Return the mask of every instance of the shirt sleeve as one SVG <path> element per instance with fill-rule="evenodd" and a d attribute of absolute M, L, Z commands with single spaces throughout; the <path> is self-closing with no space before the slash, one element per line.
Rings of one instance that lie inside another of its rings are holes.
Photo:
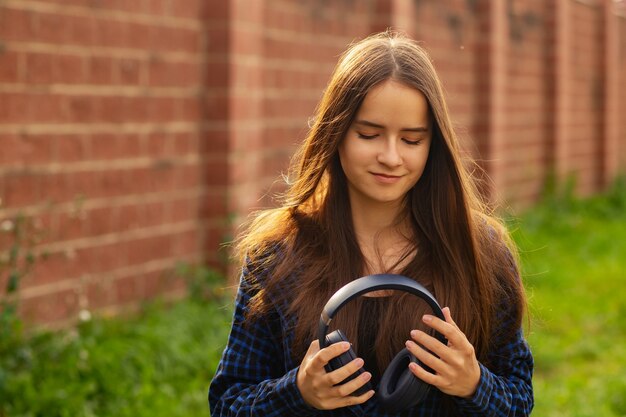
<path fill-rule="evenodd" d="M 468 417 L 487 416 L 493 417 L 516 416 L 520 417 L 530 415 L 534 402 L 532 383 L 533 358 L 520 328 L 511 342 L 503 345 L 496 351 L 491 354 L 494 359 L 494 365 L 491 370 L 482 364 L 480 364 L 481 375 L 477 389 L 474 395 L 468 399 L 455 397 L 455 401 L 463 415 Z"/>
<path fill-rule="evenodd" d="M 273 322 L 271 316 L 256 319 L 253 323 L 244 323 L 245 315 L 251 298 L 256 290 L 250 284 L 248 278 L 248 268 L 244 267 L 235 303 L 235 308 L 230 335 L 214 377 L 209 388 L 209 404 L 211 416 L 215 417 L 228 416 L 274 416 L 297 415 L 306 416 L 314 414 L 316 410 L 305 403 L 296 384 L 297 368 L 284 370 L 282 339 L 278 317 Z"/>

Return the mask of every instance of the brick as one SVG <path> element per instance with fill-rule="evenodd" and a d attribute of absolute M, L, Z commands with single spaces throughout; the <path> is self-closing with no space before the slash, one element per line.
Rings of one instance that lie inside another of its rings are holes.
<path fill-rule="evenodd" d="M 114 66 L 113 60 L 108 57 L 92 56 L 87 59 L 87 81 L 91 84 L 113 84 L 114 80 L 113 70 Z"/>
<path fill-rule="evenodd" d="M 221 158 L 212 158 L 204 162 L 202 169 L 204 173 L 204 183 L 208 186 L 216 186 L 226 184 L 229 177 L 229 165 L 226 157 Z"/>
<path fill-rule="evenodd" d="M 87 15 L 68 17 L 65 30 L 66 43 L 74 45 L 80 45 L 91 46 L 95 44 L 96 38 L 97 18 L 97 14 L 91 13 Z"/>
<path fill-rule="evenodd" d="M 73 210 L 69 212 L 61 212 L 56 214 L 57 220 L 57 229 L 55 235 L 55 241 L 59 242 L 69 240 L 79 239 L 86 236 L 86 230 L 88 229 L 87 218 L 85 214 L 81 212 L 81 210 L 77 208 L 77 210 Z"/>
<path fill-rule="evenodd" d="M 108 96 L 106 97 L 102 97 L 98 100 L 100 105 L 100 111 L 97 117 L 97 120 L 108 123 L 120 123 L 135 120 L 129 111 L 133 101 L 137 99 L 129 97 L 116 97 Z"/>
<path fill-rule="evenodd" d="M 177 181 L 176 179 L 177 188 L 182 189 L 195 188 L 203 185 L 202 178 L 202 170 L 201 165 L 197 164 L 188 164 L 186 165 L 182 165 L 177 168 Z"/>
<path fill-rule="evenodd" d="M 186 97 L 179 100 L 180 107 L 180 111 L 178 119 L 182 121 L 187 121 L 191 122 L 202 119 L 202 102 L 200 98 L 195 96 L 193 97 Z"/>
<path fill-rule="evenodd" d="M 169 214 L 168 221 L 173 222 L 173 223 L 194 220 L 198 218 L 199 203 L 199 199 L 196 197 L 183 199 L 175 200 L 167 204 Z"/>
<path fill-rule="evenodd" d="M 173 61 L 168 61 L 161 59 L 152 59 L 149 64 L 148 72 L 149 84 L 153 86 L 166 86 L 189 87 L 199 86 L 201 83 L 201 65 L 197 62 Z"/>
<path fill-rule="evenodd" d="M 205 86 L 207 89 L 216 88 L 223 88 L 228 85 L 229 75 L 229 66 L 228 62 L 224 61 L 218 61 L 214 62 L 211 62 L 205 70 L 206 74 L 206 79 Z"/>
<path fill-rule="evenodd" d="M 225 6 L 218 4 L 222 2 L 216 2 L 208 3 L 202 0 L 188 0 L 184 2 L 178 2 L 174 1 L 169 3 L 169 11 L 170 15 L 180 17 L 187 18 L 198 19 L 203 16 L 205 8 L 219 8 Z"/>
<path fill-rule="evenodd" d="M 79 173 L 67 174 L 62 174 L 60 175 L 66 177 L 66 186 L 63 190 L 64 201 L 76 201 L 86 198 L 104 196 L 102 192 L 102 178 L 105 173 L 96 171 L 84 171 Z"/>
<path fill-rule="evenodd" d="M 154 297 L 165 293 L 166 283 L 167 278 L 170 274 L 163 271 L 150 271 L 152 272 L 147 272 L 141 275 L 139 278 L 142 282 L 143 292 L 143 299 L 149 299 Z"/>
<path fill-rule="evenodd" d="M 67 254 L 63 252 L 55 252 L 49 254 L 45 257 L 35 262 L 34 266 L 27 278 L 23 283 L 23 288 L 32 288 L 42 285 L 51 284 L 60 281 L 78 277 L 79 273 L 75 259 L 69 258 Z"/>
<path fill-rule="evenodd" d="M 145 0 L 145 8 L 147 13 L 159 15 L 167 15 L 167 4 L 170 3 L 166 0 Z"/>
<path fill-rule="evenodd" d="M 213 24 L 209 23 L 205 31 L 206 33 L 207 51 L 211 54 L 215 54 L 215 56 L 219 56 L 222 54 L 227 53 L 230 45 L 230 37 L 227 25 L 221 24 Z"/>
<path fill-rule="evenodd" d="M 195 230 L 177 234 L 173 236 L 172 249 L 172 255 L 176 257 L 182 257 L 187 256 L 191 254 L 197 253 L 199 249 L 199 243 L 200 241 L 198 232 Z"/>
<path fill-rule="evenodd" d="M 125 30 L 124 47 L 128 47 L 138 49 L 144 49 L 148 50 L 153 48 L 159 50 L 165 46 L 163 45 L 153 43 L 153 39 L 157 33 L 161 33 L 165 30 L 169 30 L 169 28 L 162 27 L 156 28 L 146 24 L 131 22 L 127 22 L 125 25 Z"/>
<path fill-rule="evenodd" d="M 41 135 L 33 135 L 24 134 L 17 136 L 13 136 L 7 145 L 12 145 L 12 147 L 3 148 L 3 152 L 8 156 L 7 161 L 11 165 L 16 165 L 33 167 L 39 164 L 43 164 L 49 161 L 53 154 L 53 142 L 49 137 Z"/>
<path fill-rule="evenodd" d="M 0 16 L 0 38 L 4 41 L 22 41 L 31 40 L 34 34 L 33 21 L 34 13 L 28 10 L 10 9 L 12 8 L 3 7 Z"/>
<path fill-rule="evenodd" d="M 127 85 L 142 85 L 141 78 L 142 62 L 136 59 L 123 59 L 120 60 L 118 69 L 119 73 L 119 83 Z"/>
<path fill-rule="evenodd" d="M 109 160 L 121 158 L 124 155 L 120 145 L 121 140 L 117 134 L 113 133 L 98 133 L 90 135 L 89 146 L 89 159 L 98 160 Z"/>
<path fill-rule="evenodd" d="M 161 26 L 158 30 L 152 30 L 148 33 L 149 39 L 146 41 L 148 45 L 142 46 L 146 49 L 150 49 L 160 51 L 171 51 L 182 52 L 197 53 L 201 44 L 201 34 L 199 30 L 183 28 L 174 28 Z"/>
<path fill-rule="evenodd" d="M 112 282 L 115 304 L 125 304 L 137 301 L 143 299 L 143 285 L 141 278 L 134 275 L 116 279 Z"/>
<path fill-rule="evenodd" d="M 65 115 L 64 119 L 57 114 L 62 110 L 52 106 L 54 102 L 50 101 L 44 102 L 50 107 L 45 107 L 41 115 L 41 119 L 53 121 L 64 120 L 70 122 L 79 123 L 94 122 L 100 120 L 100 109 L 102 101 L 91 96 L 80 96 L 51 96 L 51 98 L 58 100 L 63 100 L 65 107 Z"/>
<path fill-rule="evenodd" d="M 172 139 L 169 133 L 162 132 L 156 131 L 158 132 L 152 132 L 146 135 L 144 139 L 144 145 L 142 149 L 143 155 L 158 158 L 165 158 L 169 156 L 171 152 L 172 148 Z"/>
<path fill-rule="evenodd" d="M 96 274 L 115 270 L 128 264 L 129 255 L 123 249 L 124 244 L 116 243 L 110 244 L 96 245 L 91 247 L 81 248 L 76 250 L 76 258 L 83 269 L 91 274 Z"/>
<path fill-rule="evenodd" d="M 136 265 L 145 263 L 149 261 L 157 259 L 168 258 L 172 256 L 171 241 L 171 236 L 157 236 L 134 240 L 128 243 L 127 249 L 129 265 Z"/>
<path fill-rule="evenodd" d="M 121 48 L 128 47 L 129 33 L 128 23 L 113 20 L 95 19 L 93 27 L 93 44 L 98 46 L 115 47 L 119 47 Z"/>
<path fill-rule="evenodd" d="M 29 105 L 31 104 L 30 95 L 17 93 L 6 93 L 0 92 L 0 124 L 5 123 L 21 123 L 29 121 Z"/>
<path fill-rule="evenodd" d="M 48 174 L 43 176 L 41 180 L 42 196 L 42 201 L 48 204 L 52 204 L 71 201 L 79 196 L 77 193 L 73 192 L 72 186 L 73 182 L 73 177 L 69 174 L 61 172 L 62 173 Z"/>
<path fill-rule="evenodd" d="M 37 13 L 33 15 L 33 40 L 40 42 L 51 43 L 65 43 L 68 39 L 68 29 L 76 18 L 68 15 L 53 13 Z"/>
<path fill-rule="evenodd" d="M 3 207 L 21 207 L 36 204 L 40 202 L 41 179 L 41 175 L 29 173 L 10 173 L 4 175 L 3 181 L 4 183 L 4 194 L 2 197 Z"/>
<path fill-rule="evenodd" d="M 171 135 L 172 139 L 172 146 L 170 150 L 171 154 L 176 155 L 182 156 L 187 155 L 196 155 L 199 151 L 199 140 L 198 135 L 194 132 L 182 132 L 180 133 L 174 133 Z"/>
<path fill-rule="evenodd" d="M 202 157 L 216 154 L 225 156 L 226 151 L 228 148 L 230 135 L 230 131 L 225 128 L 215 128 L 213 129 L 208 129 L 202 132 L 199 138 L 199 153 Z"/>
<path fill-rule="evenodd" d="M 158 202 L 142 204 L 141 209 L 141 227 L 160 226 L 168 223 L 168 218 L 166 209 L 167 203 L 160 201 Z"/>
<path fill-rule="evenodd" d="M 51 323 L 77 316 L 79 310 L 78 297 L 77 291 L 73 289 L 67 289 L 53 292 L 35 297 L 22 300 L 19 306 L 20 315 L 30 322 L 47 323 Z"/>
<path fill-rule="evenodd" d="M 24 121 L 35 122 L 41 122 L 45 123 L 50 122 L 62 122 L 68 120 L 69 108 L 70 100 L 63 96 L 55 94 L 36 93 L 24 95 L 24 99 L 29 107 L 29 111 L 24 114 Z M 75 111 L 77 109 L 71 109 Z"/>
<path fill-rule="evenodd" d="M 175 121 L 179 119 L 177 113 L 177 99 L 170 97 L 153 97 L 146 101 L 145 106 L 141 108 L 146 110 L 146 114 L 145 115 L 149 120 L 162 122 L 171 121 Z"/>
<path fill-rule="evenodd" d="M 114 288 L 114 283 L 112 279 L 108 278 L 105 273 L 104 277 L 100 276 L 91 280 L 84 285 L 84 293 L 87 300 L 87 308 L 90 310 L 100 310 L 106 307 L 114 306 L 117 302 L 116 295 Z"/>
<path fill-rule="evenodd" d="M 49 141 L 53 143 L 54 149 L 55 161 L 66 163 L 82 161 L 88 159 L 89 151 L 89 136 L 75 134 L 73 135 L 49 135 Z"/>
<path fill-rule="evenodd" d="M 229 113 L 229 103 L 225 93 L 217 93 L 208 95 L 202 98 L 202 101 L 204 109 L 204 114 L 207 121 L 220 121 L 227 120 Z"/>
<path fill-rule="evenodd" d="M 21 53 L 13 51 L 8 51 L 2 48 L 2 44 L 0 42 L 0 83 L 17 83 L 20 79 L 20 75 L 18 71 L 18 64 L 21 57 Z"/>
<path fill-rule="evenodd" d="M 122 155 L 126 158 L 135 157 L 139 157 L 143 156 L 142 148 L 142 144 L 143 134 L 137 133 L 128 133 L 126 134 L 120 134 L 119 137 L 118 146 Z"/>
<path fill-rule="evenodd" d="M 121 227 L 122 223 L 122 217 L 127 213 L 124 213 L 122 207 L 111 207 L 107 206 L 90 209 L 85 211 L 85 222 L 86 226 L 85 237 L 93 237 L 128 230 Z"/>
<path fill-rule="evenodd" d="M 54 75 L 55 77 L 54 82 L 68 84 L 84 84 L 87 80 L 85 59 L 83 57 L 75 55 L 58 55 L 54 61 Z"/>
<path fill-rule="evenodd" d="M 224 218 L 227 213 L 227 199 L 224 191 L 215 189 L 217 187 L 212 187 L 209 194 L 200 199 L 199 216 L 202 219 Z"/>

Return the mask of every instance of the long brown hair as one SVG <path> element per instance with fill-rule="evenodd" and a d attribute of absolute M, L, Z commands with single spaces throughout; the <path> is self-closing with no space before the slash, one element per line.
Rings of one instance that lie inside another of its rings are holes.
<path fill-rule="evenodd" d="M 440 81 L 426 51 L 414 41 L 397 33 L 385 32 L 367 38 L 354 44 L 342 55 L 320 102 L 308 134 L 292 161 L 288 185 L 280 207 L 255 213 L 237 242 L 238 255 L 249 261 L 251 282 L 258 286 L 259 292 L 253 297 L 248 314 L 248 320 L 255 320 L 277 303 L 283 303 L 294 316 L 295 335 L 292 353 L 299 360 L 315 337 L 321 309 L 330 296 L 343 285 L 359 277 L 364 269 L 364 258 L 354 234 L 345 176 L 339 163 L 338 146 L 346 134 L 364 98 L 373 86 L 391 79 L 419 90 L 427 99 L 433 123 L 432 143 L 427 163 L 421 178 L 407 196 L 406 205 L 413 231 L 411 252 L 416 254 L 399 273 L 411 277 L 431 290 L 442 306 L 449 306 L 456 322 L 474 346 L 479 360 L 486 361 L 491 336 L 495 330 L 496 309 L 505 301 L 512 314 L 508 331 L 514 331 L 521 321 L 525 304 L 523 287 L 518 277 L 514 249 L 503 226 L 490 214 L 476 189 L 475 180 L 461 161 L 459 145 L 449 117 Z M 382 370 L 408 338 L 410 329 L 420 327 L 421 308 L 417 298 L 400 292 L 383 312 L 379 329 L 375 346 L 379 366 Z M 361 299 L 346 305 L 332 323 L 357 343 Z"/>

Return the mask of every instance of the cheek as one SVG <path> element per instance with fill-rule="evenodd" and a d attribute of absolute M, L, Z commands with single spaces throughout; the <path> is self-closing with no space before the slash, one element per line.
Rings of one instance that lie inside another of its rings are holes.
<path fill-rule="evenodd" d="M 356 163 L 361 159 L 359 152 L 358 147 L 353 146 L 354 144 L 347 143 L 348 139 L 347 139 L 338 147 L 338 153 L 341 166 L 344 172 L 349 171 L 353 168 Z"/>
<path fill-rule="evenodd" d="M 421 152 L 413 157 L 410 162 L 412 171 L 421 176 L 423 172 L 427 162 L 429 154 L 429 148 L 421 149 Z"/>

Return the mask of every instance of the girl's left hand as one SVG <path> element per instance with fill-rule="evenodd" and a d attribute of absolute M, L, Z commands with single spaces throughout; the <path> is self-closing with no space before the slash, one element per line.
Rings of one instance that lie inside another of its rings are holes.
<path fill-rule="evenodd" d="M 432 315 L 424 315 L 423 322 L 446 337 L 448 341 L 447 346 L 435 338 L 420 330 L 411 330 L 411 339 L 406 342 L 407 349 L 421 362 L 434 370 L 436 374 L 431 373 L 415 363 L 410 363 L 409 368 L 414 375 L 425 382 L 434 386 L 446 394 L 467 398 L 471 397 L 476 392 L 481 372 L 474 348 L 465 335 L 451 318 L 449 307 L 444 307 L 443 311 L 446 322 Z"/>

